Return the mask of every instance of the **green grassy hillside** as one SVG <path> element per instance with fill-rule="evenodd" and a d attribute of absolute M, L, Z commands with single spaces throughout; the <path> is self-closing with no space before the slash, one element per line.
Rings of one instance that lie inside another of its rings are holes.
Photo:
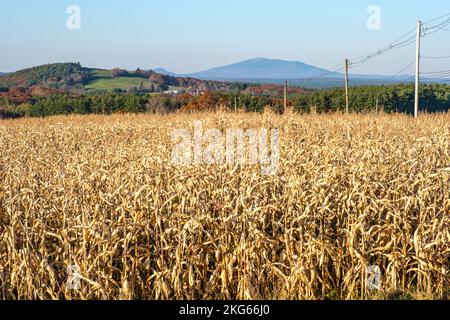
<path fill-rule="evenodd" d="M 89 92 L 112 92 L 135 91 L 151 93 L 165 91 L 169 89 L 181 91 L 180 89 L 192 88 L 204 91 L 224 91 L 233 90 L 246 85 L 237 85 L 223 82 L 211 81 L 206 81 L 190 78 L 179 78 L 160 74 L 150 70 L 141 70 L 129 71 L 116 68 L 112 70 L 99 69 L 95 68 L 84 68 L 78 63 L 55 63 L 22 70 L 0 77 L 0 91 L 7 91 L 12 88 L 23 88 L 28 93 L 32 91 L 32 87 L 44 87 L 68 92 L 74 90 L 78 92 L 85 90 Z"/>
<path fill-rule="evenodd" d="M 141 77 L 135 76 L 137 77 L 130 76 L 116 77 L 112 78 L 110 70 L 92 69 L 90 71 L 90 81 L 85 85 L 85 89 L 95 91 L 111 91 L 119 89 L 124 90 L 128 90 L 134 88 L 138 88 L 142 86 L 145 89 L 151 89 L 152 83 L 147 79 Z"/>

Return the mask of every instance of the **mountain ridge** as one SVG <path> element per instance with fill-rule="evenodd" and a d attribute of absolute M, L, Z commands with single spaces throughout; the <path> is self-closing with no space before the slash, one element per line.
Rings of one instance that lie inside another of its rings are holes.
<path fill-rule="evenodd" d="M 227 80 L 250 79 L 272 79 L 276 80 L 287 79 L 302 79 L 312 77 L 316 77 L 328 72 L 328 76 L 340 77 L 340 74 L 331 72 L 325 69 L 313 66 L 300 61 L 290 61 L 286 60 L 258 57 L 201 71 L 185 74 L 177 74 L 161 67 L 154 70 L 164 74 L 184 76 L 208 80 Z"/>
<path fill-rule="evenodd" d="M 193 77 L 202 78 L 206 78 L 237 79 L 241 78 L 250 79 L 289 79 L 315 77 L 327 72 L 327 70 L 320 68 L 298 61 L 288 61 L 276 59 L 257 58 L 247 60 L 220 67 L 213 68 L 208 70 L 197 72 L 192 74 Z"/>
<path fill-rule="evenodd" d="M 159 73 L 175 76 L 190 77 L 205 80 L 271 83 L 279 83 L 285 80 L 303 83 L 313 79 L 317 82 L 329 82 L 332 80 L 336 81 L 344 79 L 344 74 L 335 72 L 298 61 L 276 59 L 272 59 L 261 57 L 250 59 L 193 73 L 179 74 L 169 71 L 163 68 L 157 68 Z M 389 82 L 403 82 L 412 76 L 409 75 L 398 75 L 394 77 L 386 75 L 372 75 L 352 74 L 351 77 L 359 83 L 374 82 L 380 81 Z"/>

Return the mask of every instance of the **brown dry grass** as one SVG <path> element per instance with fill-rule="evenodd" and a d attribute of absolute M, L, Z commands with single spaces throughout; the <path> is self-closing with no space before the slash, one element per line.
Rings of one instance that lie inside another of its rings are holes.
<path fill-rule="evenodd" d="M 207 113 L 194 115 L 57 117 L 46 119 L 26 119 L 0 122 L 0 299 L 254 299 L 357 299 L 384 298 L 393 292 L 412 297 L 445 298 L 450 287 L 450 115 L 423 116 L 417 120 L 401 115 L 333 115 L 287 116 L 248 114 Z M 195 119 L 202 119 L 205 126 L 223 128 L 276 127 L 281 130 L 281 158 L 278 176 L 261 176 L 256 166 L 208 166 L 174 167 L 170 161 L 171 146 L 170 131 L 175 128 L 190 128 Z M 365 286 L 366 269 L 370 265 L 380 265 L 383 275 L 382 292 L 369 292 Z M 83 276 L 81 291 L 72 291 L 66 288 L 66 267 L 77 263 Z"/>

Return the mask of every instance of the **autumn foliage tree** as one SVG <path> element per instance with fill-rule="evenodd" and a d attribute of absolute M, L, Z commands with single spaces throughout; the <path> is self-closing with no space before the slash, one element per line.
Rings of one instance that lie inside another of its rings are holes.
<path fill-rule="evenodd" d="M 112 68 L 111 75 L 112 77 L 116 77 L 127 76 L 129 75 L 128 71 L 118 68 L 114 68 L 113 70 Z"/>
<path fill-rule="evenodd" d="M 229 100 L 222 94 L 215 92 L 206 92 L 195 99 L 191 99 L 185 106 L 181 108 L 180 112 L 204 111 L 212 110 L 216 110 L 216 109 L 225 107 L 229 105 Z"/>

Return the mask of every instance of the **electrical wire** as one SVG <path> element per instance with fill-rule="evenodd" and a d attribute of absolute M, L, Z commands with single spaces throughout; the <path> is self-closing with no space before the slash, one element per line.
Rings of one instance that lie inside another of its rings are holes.
<path fill-rule="evenodd" d="M 450 57 L 450 56 L 421 56 L 421 58 L 428 59 L 449 59 Z"/>
<path fill-rule="evenodd" d="M 415 63 L 415 59 L 412 61 L 407 65 L 399 71 L 393 75 L 386 79 L 387 80 L 391 80 L 397 76 L 399 75 L 406 70 L 412 65 Z"/>
<path fill-rule="evenodd" d="M 429 35 L 433 34 L 442 30 L 447 30 L 444 28 L 450 24 L 450 18 L 449 18 L 437 25 L 432 27 L 426 27 L 426 24 L 424 27 L 423 32 L 423 36 Z M 429 31 L 432 30 L 431 32 Z"/>
<path fill-rule="evenodd" d="M 443 15 L 434 19 L 424 22 L 424 24 L 427 24 L 441 19 L 447 16 L 450 16 L 450 13 L 447 13 Z"/>
<path fill-rule="evenodd" d="M 406 47 L 416 42 L 416 28 L 414 28 L 386 46 L 378 50 L 362 56 L 351 59 L 349 59 L 349 68 L 356 68 L 365 64 L 371 60 L 392 50 Z M 450 31 L 444 28 L 450 24 L 450 13 L 447 13 L 441 16 L 423 23 L 422 24 L 423 28 L 421 34 L 422 38 L 440 31 Z M 336 73 L 343 71 L 346 67 L 339 65 L 328 71 L 313 77 L 305 78 L 300 80 L 309 81 L 322 78 L 329 74 Z M 415 61 L 415 60 L 411 62 L 404 68 L 389 78 L 390 79 L 398 75 L 412 65 Z M 445 59 L 450 58 L 450 56 L 440 57 L 430 57 L 424 56 L 421 58 L 432 59 Z M 447 17 L 447 19 L 433 26 L 427 27 L 431 23 L 440 20 Z M 448 71 L 442 71 L 440 72 L 422 73 L 425 74 L 440 74 Z"/>
<path fill-rule="evenodd" d="M 346 68 L 339 64 L 334 68 L 316 76 L 301 79 L 299 80 L 306 81 L 310 81 L 318 79 L 325 77 L 325 76 L 333 73 L 337 73 L 344 70 Z M 339 68 L 336 67 L 340 66 L 339 67 Z"/>
<path fill-rule="evenodd" d="M 432 74 L 430 75 L 437 74 L 446 73 L 450 73 L 450 70 L 440 70 L 442 71 L 427 72 L 421 72 L 421 74 Z"/>
<path fill-rule="evenodd" d="M 367 55 L 356 58 L 350 59 L 350 65 L 353 67 L 358 67 L 366 63 L 374 58 L 394 49 L 397 49 L 405 47 L 415 43 L 417 35 L 413 34 L 416 29 L 412 29 L 401 37 L 387 46 L 377 51 L 371 53 Z M 424 37 L 435 33 L 439 31 L 444 30 L 445 27 L 450 24 L 450 18 L 448 18 L 442 22 L 436 25 L 429 27 L 426 26 L 432 22 L 433 22 L 441 19 L 445 17 L 450 16 L 450 12 L 446 14 L 422 24 L 424 27 L 421 36 Z M 406 37 L 408 39 L 398 42 Z"/>
<path fill-rule="evenodd" d="M 385 47 L 379 50 L 366 55 L 359 58 L 350 59 L 350 65 L 353 67 L 357 67 L 362 65 L 366 63 L 374 58 L 394 49 L 398 49 L 404 47 L 405 47 L 415 42 L 416 36 L 412 36 L 407 39 L 401 42 L 397 43 L 392 43 Z"/>

